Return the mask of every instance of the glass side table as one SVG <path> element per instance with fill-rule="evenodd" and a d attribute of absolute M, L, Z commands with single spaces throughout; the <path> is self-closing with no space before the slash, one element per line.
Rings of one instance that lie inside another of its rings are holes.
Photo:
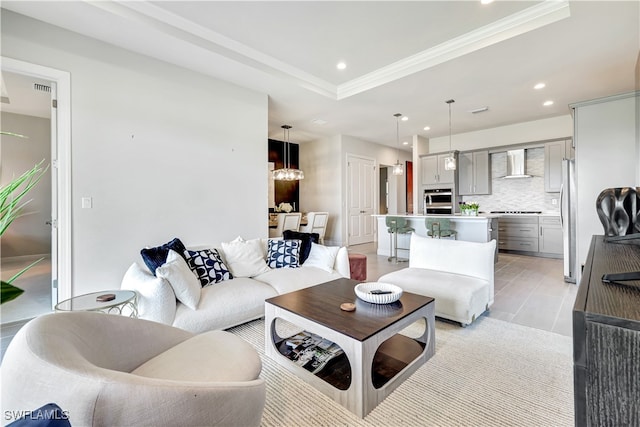
<path fill-rule="evenodd" d="M 55 312 L 80 311 L 97 311 L 105 313 L 121 315 L 138 318 L 137 303 L 137 296 L 136 292 L 128 290 L 114 290 L 112 291 L 102 291 L 76 296 L 58 303 L 55 307 Z M 97 300 L 97 297 L 111 294 L 116 297 L 111 300 L 102 302 Z"/>

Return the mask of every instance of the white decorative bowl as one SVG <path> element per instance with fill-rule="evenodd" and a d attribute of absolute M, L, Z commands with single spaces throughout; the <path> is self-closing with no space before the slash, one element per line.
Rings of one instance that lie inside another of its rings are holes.
<path fill-rule="evenodd" d="M 392 284 L 379 282 L 366 282 L 356 285 L 354 289 L 357 296 L 361 299 L 367 302 L 377 304 L 389 304 L 399 300 L 402 295 L 403 291 L 400 287 Z M 379 290 L 385 292 L 389 292 L 391 293 L 380 294 L 370 293 L 375 290 Z"/>

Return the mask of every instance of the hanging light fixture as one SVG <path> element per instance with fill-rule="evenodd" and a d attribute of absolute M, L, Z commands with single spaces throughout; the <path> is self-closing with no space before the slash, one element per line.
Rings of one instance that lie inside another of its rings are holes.
<path fill-rule="evenodd" d="M 293 127 L 289 125 L 282 125 L 283 130 L 284 134 L 284 157 L 283 168 L 279 169 L 273 171 L 272 175 L 274 180 L 287 181 L 292 181 L 304 179 L 304 174 L 302 170 L 295 168 L 291 168 L 290 161 L 290 153 L 289 130 Z"/>
<path fill-rule="evenodd" d="M 400 118 L 402 115 L 401 113 L 397 113 L 393 115 L 396 117 L 396 132 L 397 154 L 397 159 L 396 164 L 393 165 L 393 167 L 392 171 L 393 175 L 403 175 L 403 166 L 399 161 L 399 153 L 400 149 L 399 138 L 399 122 Z"/>
<path fill-rule="evenodd" d="M 449 156 L 445 158 L 444 163 L 445 170 L 456 170 L 456 160 L 452 151 L 451 144 L 451 137 L 452 133 L 451 128 L 451 104 L 456 102 L 452 99 L 446 101 L 449 107 Z"/>

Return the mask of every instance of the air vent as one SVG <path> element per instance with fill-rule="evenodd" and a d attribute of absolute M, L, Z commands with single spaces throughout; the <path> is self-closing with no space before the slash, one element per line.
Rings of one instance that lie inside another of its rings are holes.
<path fill-rule="evenodd" d="M 489 107 L 488 106 L 484 106 L 484 107 L 477 108 L 472 110 L 469 110 L 469 113 L 476 114 L 481 113 L 487 111 L 488 111 Z"/>
<path fill-rule="evenodd" d="M 46 85 L 35 83 L 33 85 L 33 89 L 36 91 L 50 93 L 51 91 L 51 87 Z"/>

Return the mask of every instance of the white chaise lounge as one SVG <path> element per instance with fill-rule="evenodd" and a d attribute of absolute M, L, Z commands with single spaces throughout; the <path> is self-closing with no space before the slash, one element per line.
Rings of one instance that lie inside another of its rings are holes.
<path fill-rule="evenodd" d="M 496 244 L 495 240 L 485 243 L 481 243 L 425 237 L 412 233 L 410 245 L 409 267 L 382 276 L 378 281 L 390 283 L 400 286 L 403 290 L 435 298 L 435 316 L 459 322 L 464 326 L 470 324 L 494 303 L 494 257 Z"/>

